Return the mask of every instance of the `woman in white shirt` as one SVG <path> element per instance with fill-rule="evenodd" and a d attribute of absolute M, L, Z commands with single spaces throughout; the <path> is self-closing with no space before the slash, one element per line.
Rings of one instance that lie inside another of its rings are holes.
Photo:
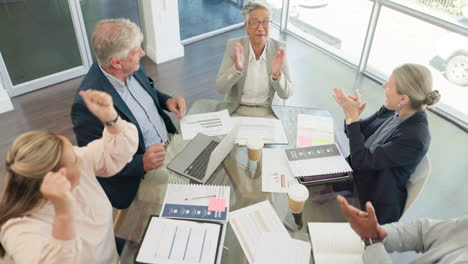
<path fill-rule="evenodd" d="M 218 92 L 226 95 L 225 101 L 239 103 L 246 105 L 267 105 L 272 103 L 275 91 L 281 99 L 288 99 L 292 93 L 292 86 L 284 49 L 285 44 L 279 41 L 269 38 L 269 31 L 271 23 L 271 11 L 268 5 L 262 1 L 251 1 L 242 9 L 242 13 L 245 19 L 245 29 L 248 35 L 244 37 L 228 40 L 225 54 L 216 79 L 216 87 Z"/>
<path fill-rule="evenodd" d="M 119 118 L 113 105 L 111 96 L 103 92 L 89 90 L 80 92 L 88 108 L 105 126 L 102 138 L 94 141 L 82 148 L 75 147 L 64 137 L 48 131 L 34 131 L 23 134 L 16 138 L 7 154 L 5 183 L 0 203 L 0 258 L 5 256 L 16 263 L 118 263 L 119 259 L 114 238 L 112 214 L 112 207 L 95 175 L 109 177 L 120 171 L 131 159 L 138 146 L 138 135 L 135 126 Z"/>

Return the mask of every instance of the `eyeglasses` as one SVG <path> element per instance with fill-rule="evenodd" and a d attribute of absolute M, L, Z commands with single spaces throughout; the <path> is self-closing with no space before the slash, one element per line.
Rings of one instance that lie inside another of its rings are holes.
<path fill-rule="evenodd" d="M 270 20 L 266 20 L 262 21 L 252 20 L 253 21 L 248 21 L 248 27 L 253 29 L 257 29 L 258 28 L 260 24 L 262 24 L 263 28 L 268 28 L 271 22 Z"/>

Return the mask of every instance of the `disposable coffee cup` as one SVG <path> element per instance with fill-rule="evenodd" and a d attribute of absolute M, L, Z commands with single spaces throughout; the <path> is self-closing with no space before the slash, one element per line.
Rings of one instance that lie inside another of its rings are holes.
<path fill-rule="evenodd" d="M 264 144 L 262 138 L 258 137 L 249 137 L 247 141 L 248 155 L 248 157 L 250 161 L 257 161 L 260 159 L 262 151 Z"/>
<path fill-rule="evenodd" d="M 301 213 L 304 207 L 305 202 L 308 198 L 309 196 L 309 192 L 307 188 L 303 185 L 298 183 L 297 184 L 293 184 L 289 186 L 288 190 L 288 194 L 289 208 L 292 213 Z"/>

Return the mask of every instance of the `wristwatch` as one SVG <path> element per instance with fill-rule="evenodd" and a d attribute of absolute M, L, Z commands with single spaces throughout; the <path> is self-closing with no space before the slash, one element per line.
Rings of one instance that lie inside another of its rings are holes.
<path fill-rule="evenodd" d="M 103 122 L 104 125 L 110 127 L 114 125 L 118 120 L 119 119 L 119 115 L 117 114 L 116 118 L 113 120 L 109 122 Z"/>
<path fill-rule="evenodd" d="M 365 247 L 367 247 L 373 244 L 379 243 L 383 242 L 378 238 L 362 238 L 362 241 Z"/>

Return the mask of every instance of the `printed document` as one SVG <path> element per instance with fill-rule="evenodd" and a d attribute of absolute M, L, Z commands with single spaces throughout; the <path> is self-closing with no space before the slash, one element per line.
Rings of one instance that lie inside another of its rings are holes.
<path fill-rule="evenodd" d="M 294 176 L 290 168 L 285 151 L 282 149 L 270 149 L 264 148 L 262 154 L 263 158 L 262 167 L 262 192 L 269 192 L 288 193 L 288 186 L 292 184 L 297 183 L 297 179 Z"/>
<path fill-rule="evenodd" d="M 272 232 L 276 232 L 277 239 L 282 240 L 291 239 L 286 229 L 283 225 L 280 219 L 271 205 L 268 201 L 265 201 L 234 211 L 230 213 L 229 221 L 240 244 L 250 264 L 251 263 L 257 263 L 255 256 L 256 247 L 258 246 L 263 233 Z"/>
<path fill-rule="evenodd" d="M 262 138 L 265 144 L 288 144 L 288 140 L 286 134 L 282 121 L 277 119 L 264 118 L 248 117 L 233 117 L 232 120 L 238 123 L 240 126 L 236 142 L 240 145 L 246 145 L 248 137 L 254 136 Z"/>
<path fill-rule="evenodd" d="M 311 255 L 311 246 L 309 242 L 305 242 L 300 240 L 290 238 L 288 239 L 282 239 L 280 234 L 273 232 L 269 232 L 267 233 L 263 233 L 259 240 L 255 253 L 255 257 L 256 263 L 269 264 L 282 264 L 286 263 L 303 264 L 309 264 Z"/>
<path fill-rule="evenodd" d="M 360 238 L 352 229 L 348 223 L 327 223 L 309 222 L 308 226 L 314 258 L 316 264 L 325 264 L 329 263 L 340 264 L 359 264 L 363 263 L 362 256 L 364 250 Z"/>
<path fill-rule="evenodd" d="M 187 115 L 180 121 L 180 125 L 183 139 L 186 140 L 190 140 L 194 138 L 199 132 L 208 136 L 214 136 L 227 134 L 231 130 L 232 126 L 230 117 L 227 108 L 221 111 L 199 114 Z"/>
<path fill-rule="evenodd" d="M 169 263 L 215 263 L 222 224 L 212 223 L 201 223 L 189 221 L 152 217 L 143 240 L 138 254 L 136 260 L 137 262 L 162 264 Z"/>
<path fill-rule="evenodd" d="M 316 146 L 330 144 L 334 144 L 334 125 L 332 117 L 323 116 L 319 116 L 303 114 L 299 114 L 297 118 L 297 130 L 296 147 L 301 147 Z"/>

